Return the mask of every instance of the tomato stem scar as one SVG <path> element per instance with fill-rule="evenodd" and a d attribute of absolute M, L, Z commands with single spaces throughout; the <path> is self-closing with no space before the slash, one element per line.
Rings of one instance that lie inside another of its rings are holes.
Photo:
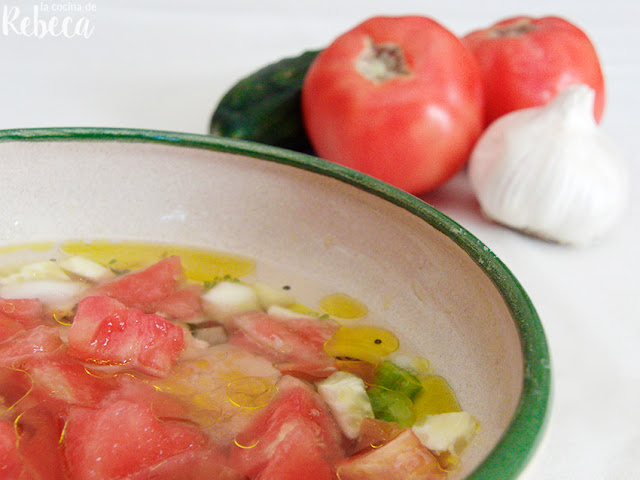
<path fill-rule="evenodd" d="M 384 43 L 376 44 L 369 38 L 367 38 L 364 49 L 358 57 L 356 61 L 356 69 L 362 76 L 375 83 L 382 83 L 400 77 L 409 76 L 411 73 L 407 65 L 402 48 L 398 45 L 393 43 Z"/>
<path fill-rule="evenodd" d="M 523 35 L 537 28 L 528 18 L 523 18 L 518 21 L 505 25 L 493 28 L 490 33 L 491 38 L 502 37 L 515 37 Z"/>

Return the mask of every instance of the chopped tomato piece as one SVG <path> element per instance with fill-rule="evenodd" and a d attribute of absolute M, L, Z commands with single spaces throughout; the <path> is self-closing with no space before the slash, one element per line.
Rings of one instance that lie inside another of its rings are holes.
<path fill-rule="evenodd" d="M 320 472 L 332 471 L 330 466 L 344 455 L 340 430 L 324 403 L 312 387 L 303 381 L 290 376 L 283 376 L 278 383 L 279 392 L 269 405 L 254 419 L 247 429 L 237 436 L 231 455 L 231 465 L 249 477 L 254 477 L 264 470 L 266 473 L 284 471 L 282 463 L 292 455 L 306 455 L 305 450 L 309 449 L 309 468 L 313 465 L 313 471 Z M 304 469 L 297 472 L 299 478 L 317 478 L 312 476 L 307 476 Z M 306 461 L 301 459 L 296 462 L 299 468 L 305 468 Z M 289 474 L 295 473 L 290 470 Z"/>
<path fill-rule="evenodd" d="M 148 268 L 130 273 L 98 286 L 91 291 L 89 295 L 106 296 L 116 299 L 128 307 L 139 309 L 146 313 L 158 313 L 173 319 L 184 321 L 201 319 L 203 310 L 200 296 L 204 288 L 199 284 L 181 285 L 184 280 L 180 257 L 172 256 L 159 261 Z"/>
<path fill-rule="evenodd" d="M 180 454 L 175 455 L 153 466 L 143 470 L 138 473 L 128 477 L 127 480 L 247 480 L 245 476 L 226 465 L 226 459 L 218 452 L 209 448 L 201 448 L 199 449 L 191 449 Z"/>
<path fill-rule="evenodd" d="M 365 450 L 369 450 L 373 448 L 377 448 L 388 442 L 401 433 L 403 429 L 396 423 L 373 418 L 365 418 L 361 424 L 360 433 L 352 451 L 357 453 Z"/>
<path fill-rule="evenodd" d="M 251 312 L 233 317 L 228 324 L 230 336 L 229 343 L 239 346 L 271 360 L 282 373 L 312 378 L 324 378 L 337 370 L 334 359 L 325 352 L 323 347 L 325 342 L 335 333 L 337 326 L 334 322 L 305 318 L 282 319 L 270 316 L 262 312 Z"/>
<path fill-rule="evenodd" d="M 43 306 L 39 299 L 6 299 L 0 298 L 0 343 L 9 338 L 19 331 L 36 327 L 43 321 Z"/>
<path fill-rule="evenodd" d="M 183 328 L 156 314 L 146 314 L 137 309 L 128 308 L 117 300 L 107 297 L 90 296 L 83 299 L 79 304 L 68 338 L 69 354 L 84 361 L 134 368 L 153 375 L 162 375 L 167 373 L 177 360 L 185 345 Z"/>
<path fill-rule="evenodd" d="M 286 439 L 278 444 L 271 459 L 258 476 L 257 480 L 298 480 L 302 479 L 325 480 L 332 480 L 336 478 L 334 472 L 333 467 L 322 455 L 321 449 L 315 441 L 312 431 L 303 424 L 291 430 Z"/>
<path fill-rule="evenodd" d="M 5 341 L 9 339 L 17 333 L 24 330 L 24 326 L 19 322 L 13 319 L 6 317 L 6 318 L 0 315 L 0 343 Z"/>
<path fill-rule="evenodd" d="M 82 407 L 73 407 L 69 415 L 63 440 L 70 480 L 100 480 L 126 478 L 144 469 L 158 464 L 189 449 L 201 449 L 208 443 L 205 434 L 196 427 L 188 423 L 170 420 L 160 420 L 154 413 L 151 406 L 127 400 L 116 400 L 105 404 L 97 409 Z"/>
<path fill-rule="evenodd" d="M 2 420 L 0 420 L 0 478 L 5 478 L 9 479 L 18 478 L 22 470 L 22 462 L 17 447 L 17 441 L 16 434 L 13 423 Z"/>
<path fill-rule="evenodd" d="M 155 304 L 152 305 L 151 309 L 158 313 L 165 315 L 173 319 L 182 321 L 201 320 L 203 313 L 203 308 L 201 298 L 203 291 L 203 287 L 199 284 L 191 284 L 180 288 L 170 294 Z"/>
<path fill-rule="evenodd" d="M 91 374 L 84 364 L 61 352 L 47 356 L 31 357 L 21 364 L 20 368 L 29 375 L 34 385 L 34 390 L 39 396 L 66 404 L 92 406 L 115 387 L 112 379 L 102 378 Z"/>
<path fill-rule="evenodd" d="M 399 479 L 406 480 L 442 480 L 446 479 L 446 474 L 441 468 L 436 458 L 420 441 L 411 428 L 407 428 L 389 442 L 380 447 L 352 457 L 345 459 L 338 463 L 337 470 L 340 480 L 395 480 Z"/>
<path fill-rule="evenodd" d="M 146 313 L 155 313 L 155 304 L 161 301 L 171 294 L 175 292 L 182 277 L 182 270 L 180 258 L 175 255 L 161 260 L 147 268 L 124 275 L 97 287 L 91 291 L 90 295 L 104 295 L 115 299 L 129 307 L 140 309 Z"/>
<path fill-rule="evenodd" d="M 64 423 L 47 404 L 40 404 L 25 411 L 17 418 L 14 427 L 17 433 L 17 446 L 24 465 L 24 472 L 22 478 L 42 480 L 67 480 L 64 471 L 64 460 L 60 443 Z"/>
<path fill-rule="evenodd" d="M 37 299 L 6 299 L 0 298 L 0 315 L 7 316 L 19 321 L 26 327 L 32 327 L 38 325 L 42 320 L 44 311 L 42 303 Z"/>
<path fill-rule="evenodd" d="M 48 354 L 57 350 L 63 345 L 58 328 L 41 325 L 29 330 L 22 330 L 13 336 L 10 341 L 0 344 L 0 365 L 11 366 L 29 357 Z"/>
<path fill-rule="evenodd" d="M 33 382 L 30 376 L 24 371 L 9 367 L 0 366 L 0 416 L 6 419 L 12 419 L 20 413 L 19 409 L 23 409 L 34 404 L 34 400 L 31 395 L 33 387 Z M 40 403 L 36 399 L 35 404 Z"/>

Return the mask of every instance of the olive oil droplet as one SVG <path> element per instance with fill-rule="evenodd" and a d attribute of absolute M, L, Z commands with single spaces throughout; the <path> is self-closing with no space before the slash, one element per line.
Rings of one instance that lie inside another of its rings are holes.
<path fill-rule="evenodd" d="M 320 300 L 319 305 L 322 311 L 333 316 L 346 319 L 355 319 L 364 317 L 368 312 L 367 307 L 360 301 L 345 294 L 335 293 L 327 296 Z"/>

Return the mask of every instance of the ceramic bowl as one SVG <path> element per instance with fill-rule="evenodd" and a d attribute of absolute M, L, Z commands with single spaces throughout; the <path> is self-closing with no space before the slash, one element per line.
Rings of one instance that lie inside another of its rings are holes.
<path fill-rule="evenodd" d="M 515 479 L 532 456 L 544 428 L 550 392 L 549 358 L 544 333 L 533 305 L 514 276 L 490 250 L 459 225 L 416 198 L 369 177 L 313 157 L 260 145 L 189 134 L 111 129 L 52 129 L 0 131 L 0 163 L 2 196 L 0 245 L 68 239 L 134 239 L 200 246 L 247 255 L 258 261 L 258 275 L 281 277 L 302 286 L 296 293 L 309 305 L 328 292 L 343 292 L 364 302 L 369 310 L 369 320 L 392 329 L 399 336 L 402 348 L 428 357 L 435 371 L 448 379 L 465 410 L 473 413 L 482 425 L 474 442 L 464 452 L 461 468 L 451 475 L 451 479 Z"/>

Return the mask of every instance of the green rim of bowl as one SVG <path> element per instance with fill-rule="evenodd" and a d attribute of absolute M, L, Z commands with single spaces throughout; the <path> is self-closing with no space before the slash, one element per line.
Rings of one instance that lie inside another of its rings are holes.
<path fill-rule="evenodd" d="M 479 240 L 454 221 L 416 197 L 369 176 L 316 157 L 253 142 L 196 134 L 152 130 L 109 128 L 81 128 L 68 128 L 18 129 L 0 131 L 0 142 L 23 141 L 105 141 L 140 143 L 155 143 L 235 153 L 293 166 L 338 179 L 393 203 L 419 217 L 457 243 L 476 263 L 492 281 L 503 297 L 511 313 L 519 333 L 523 352 L 524 369 L 523 390 L 517 409 L 508 428 L 490 454 L 466 479 L 473 480 L 515 479 L 528 463 L 538 446 L 546 426 L 551 395 L 551 376 L 549 351 L 543 328 L 534 306 L 520 283 L 496 255 Z"/>

